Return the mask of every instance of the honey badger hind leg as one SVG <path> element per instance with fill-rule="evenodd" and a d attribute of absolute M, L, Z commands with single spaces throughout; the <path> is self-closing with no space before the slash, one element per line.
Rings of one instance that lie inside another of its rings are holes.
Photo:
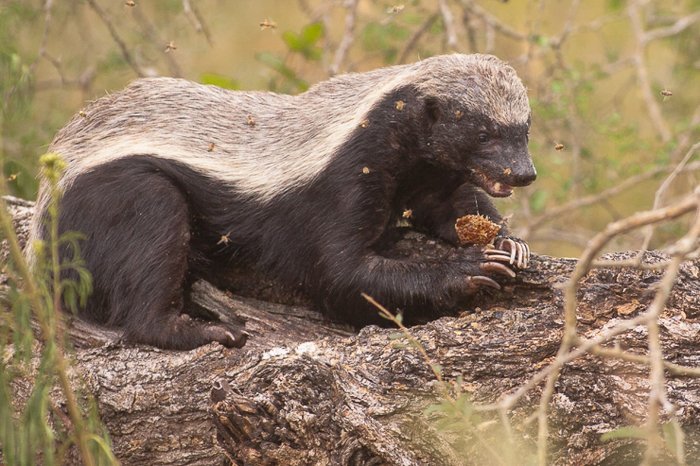
<path fill-rule="evenodd" d="M 245 334 L 231 325 L 192 318 L 184 313 L 186 282 L 190 249 L 190 215 L 186 199 L 171 179 L 149 164 L 125 160 L 108 163 L 78 177 L 64 194 L 60 204 L 59 232 L 77 231 L 83 235 L 80 253 L 93 278 L 93 291 L 85 308 L 79 311 L 79 317 L 122 330 L 125 342 L 147 344 L 166 349 L 191 349 L 215 341 L 229 347 L 241 347 L 245 342 Z M 64 257 L 70 253 L 64 248 L 61 253 Z M 74 278 L 69 271 L 63 278 Z"/>

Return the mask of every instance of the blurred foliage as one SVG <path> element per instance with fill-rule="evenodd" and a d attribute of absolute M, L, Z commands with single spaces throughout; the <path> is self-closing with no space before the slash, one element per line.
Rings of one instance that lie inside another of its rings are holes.
<path fill-rule="evenodd" d="M 425 415 L 433 427 L 444 437 L 449 440 L 457 455 L 462 458 L 470 458 L 472 464 L 496 464 L 506 466 L 525 466 L 538 464 L 534 439 L 537 435 L 533 432 L 525 432 L 515 431 L 510 424 L 506 425 L 490 413 L 484 415 L 476 410 L 468 395 L 456 388 L 457 396 L 443 399 L 439 403 L 428 406 L 425 410 Z M 459 377 L 452 386 L 459 387 L 463 381 Z"/>
<path fill-rule="evenodd" d="M 120 87 L 140 75 L 175 75 L 231 89 L 266 89 L 296 94 L 332 74 L 330 70 L 361 71 L 452 51 L 493 53 L 514 64 L 529 88 L 534 115 L 530 146 L 541 177 L 532 187 L 517 191 L 514 199 L 502 201 L 504 210 L 516 213 L 511 226 L 540 252 L 577 255 L 588 237 L 610 221 L 651 206 L 662 173 L 616 195 L 555 218 L 542 218 L 555 207 L 616 186 L 629 177 L 677 163 L 691 144 L 700 138 L 696 116 L 700 91 L 700 25 L 698 0 L 609 0 L 602 2 L 543 0 L 500 2 L 489 0 L 445 0 L 449 15 L 445 16 L 437 0 L 410 0 L 403 3 L 363 0 L 351 11 L 352 1 L 310 0 L 283 2 L 267 0 L 241 5 L 212 0 L 193 2 L 162 0 L 125 2 L 86 1 L 0 0 L 0 89 L 2 93 L 3 171 L 14 194 L 32 199 L 37 189 L 35 178 L 37 154 L 44 152 L 56 130 L 87 101 Z M 355 11 L 349 50 L 340 63 L 336 63 L 339 44 L 346 38 L 347 12 Z M 680 195 L 698 182 L 694 172 L 678 179 L 670 195 Z M 658 247 L 675 237 L 671 230 L 658 232 L 651 246 Z M 636 36 L 633 18 L 639 16 L 642 32 L 662 33 L 648 40 Z M 639 47 L 647 82 L 640 78 L 636 53 Z M 617 248 L 639 248 L 639 238 L 633 237 Z M 450 46 L 446 36 L 453 29 L 456 42 Z"/>
<path fill-rule="evenodd" d="M 100 421 L 94 400 L 76 376 L 70 377 L 68 372 L 67 353 L 70 345 L 63 333 L 62 314 L 58 308 L 63 306 L 74 309 L 79 301 L 84 304 L 92 288 L 91 278 L 80 258 L 74 235 L 58 236 L 58 217 L 57 206 L 60 195 L 56 187 L 61 160 L 54 154 L 40 158 L 51 182 L 52 201 L 49 208 L 49 233 L 46 241 L 37 241 L 34 247 L 37 256 L 31 269 L 23 255 L 13 228 L 10 214 L 4 201 L 0 201 L 0 233 L 10 252 L 8 260 L 4 261 L 2 273 L 7 277 L 6 291 L 0 299 L 0 429 L 0 463 L 21 466 L 70 464 L 78 460 L 81 465 L 118 465 L 112 453 L 108 433 Z M 58 263 L 58 248 L 72 249 L 74 254 L 70 261 Z M 73 271 L 75 279 L 62 278 L 61 271 Z M 0 180 L 0 192 L 6 192 L 6 184 Z"/>

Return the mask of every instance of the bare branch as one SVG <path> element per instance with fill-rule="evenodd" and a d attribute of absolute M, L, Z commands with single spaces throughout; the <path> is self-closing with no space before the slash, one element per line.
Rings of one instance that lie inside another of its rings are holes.
<path fill-rule="evenodd" d="M 446 0 L 439 0 L 438 3 L 440 12 L 445 30 L 446 42 L 448 49 L 455 51 L 458 47 L 458 41 L 455 27 L 454 16 L 450 10 Z"/>
<path fill-rule="evenodd" d="M 335 53 L 334 58 L 329 70 L 330 75 L 334 75 L 338 73 L 347 56 L 349 50 L 354 40 L 354 33 L 356 20 L 356 16 L 358 0 L 346 0 L 345 5 L 347 12 L 345 18 L 345 27 L 343 36 L 340 43 L 337 48 Z"/>
<path fill-rule="evenodd" d="M 405 63 L 408 56 L 414 49 L 421 38 L 430 28 L 438 18 L 440 16 L 436 13 L 427 18 L 419 28 L 414 31 L 411 37 L 407 40 L 403 49 L 398 56 L 397 63 Z"/>
<path fill-rule="evenodd" d="M 574 30 L 574 23 L 577 11 L 580 5 L 580 0 L 573 0 L 568 10 L 568 14 L 565 22 L 561 32 L 559 36 L 551 40 L 552 47 L 557 48 L 561 48 L 562 45 L 571 34 Z"/>
<path fill-rule="evenodd" d="M 52 20 L 52 14 L 53 0 L 46 0 L 43 7 L 45 16 L 44 17 L 44 28 L 39 48 L 39 57 L 43 57 L 46 58 L 48 54 L 46 48 Z M 63 82 L 65 80 L 60 66 L 56 66 L 54 60 L 48 60 L 52 63 L 59 73 Z M 30 72 L 33 72 L 38 61 L 38 57 L 35 61 L 30 64 Z"/>
<path fill-rule="evenodd" d="M 658 39 L 670 37 L 678 34 L 694 24 L 700 21 L 700 11 L 680 18 L 672 25 L 667 27 L 659 28 L 647 31 L 646 32 L 643 37 L 643 41 L 645 44 Z"/>
<path fill-rule="evenodd" d="M 207 41 L 210 46 L 213 44 L 211 36 L 209 31 L 205 24 L 202 20 L 201 16 L 198 10 L 191 4 L 190 0 L 183 0 L 183 10 L 186 16 L 194 28 L 196 32 L 204 35 Z"/>
<path fill-rule="evenodd" d="M 668 207 L 636 213 L 625 219 L 610 224 L 601 232 L 591 239 L 589 245 L 583 253 L 565 288 L 566 303 L 565 310 L 565 317 L 567 322 L 576 326 L 576 306 L 577 302 L 576 295 L 579 280 L 587 273 L 593 260 L 607 243 L 615 236 L 646 225 L 679 217 L 688 213 L 695 209 L 700 202 L 700 187 L 695 192 L 677 203 Z"/>
<path fill-rule="evenodd" d="M 461 4 L 465 10 L 482 20 L 485 23 L 500 33 L 512 39 L 524 41 L 528 41 L 528 37 L 524 34 L 510 27 L 488 12 L 472 0 L 461 0 Z"/>
<path fill-rule="evenodd" d="M 141 68 L 136 62 L 128 48 L 116 29 L 111 19 L 105 10 L 98 4 L 96 0 L 87 0 L 88 3 L 98 16 L 101 19 L 108 29 L 112 38 L 120 49 L 123 57 L 132 69 L 139 77 L 143 77 L 146 75 Z"/>
<path fill-rule="evenodd" d="M 609 348 L 597 345 L 589 349 L 591 354 L 602 357 L 612 359 L 622 360 L 635 363 L 646 366 L 650 366 L 650 358 L 647 356 L 626 352 L 619 348 Z M 663 363 L 666 371 L 675 376 L 683 376 L 700 377 L 700 368 L 685 366 L 665 361 Z M 664 266 L 668 266 L 668 263 L 664 263 Z"/>
<path fill-rule="evenodd" d="M 658 167 L 644 173 L 628 178 L 616 185 L 599 193 L 579 198 L 565 204 L 551 208 L 545 213 L 535 217 L 530 220 L 527 232 L 530 233 L 539 229 L 546 223 L 563 215 L 574 211 L 578 209 L 592 205 L 615 196 L 644 182 L 654 178 L 660 174 L 671 171 L 675 168 L 667 167 Z M 700 162 L 695 162 L 687 165 L 683 170 L 685 172 L 696 171 L 700 170 Z"/>
<path fill-rule="evenodd" d="M 669 157 L 671 161 L 676 161 L 680 157 L 684 150 L 689 146 L 693 133 L 696 128 L 700 127 L 700 105 L 695 111 L 687 127 L 678 137 L 678 143 L 676 147 Z"/>
<path fill-rule="evenodd" d="M 684 157 L 676 166 L 670 174 L 664 181 L 657 190 L 655 195 L 653 207 L 655 209 L 660 207 L 665 193 L 671 184 L 677 177 L 681 173 L 684 171 L 689 161 L 700 147 L 700 142 L 697 142 L 689 149 Z M 655 230 L 650 226 L 646 228 L 644 241 L 641 250 L 647 250 L 649 246 Z"/>
<path fill-rule="evenodd" d="M 140 8 L 132 9 L 134 18 L 139 24 L 145 36 L 154 44 L 161 44 L 166 42 L 160 35 L 149 19 L 144 14 Z M 175 58 L 175 54 L 166 52 L 163 48 L 159 46 L 159 54 L 165 58 L 171 76 L 178 77 L 184 76 L 183 75 L 182 69 Z"/>
<path fill-rule="evenodd" d="M 700 236 L 700 190 L 696 190 L 697 203 L 695 223 L 685 237 L 676 243 L 676 251 L 657 289 L 655 297 L 646 314 L 648 318 L 648 342 L 650 365 L 650 373 L 649 377 L 650 387 L 647 422 L 646 426 L 648 439 L 643 464 L 652 464 L 662 443 L 662 439 L 658 429 L 661 408 L 671 405 L 667 399 L 664 378 L 664 362 L 660 338 L 659 318 L 666 305 L 672 289 L 676 281 L 680 266 L 686 254 L 692 251 Z"/>
<path fill-rule="evenodd" d="M 672 136 L 669 128 L 661 113 L 660 107 L 653 93 L 651 84 L 648 73 L 648 68 L 645 57 L 645 32 L 643 28 L 639 0 L 630 0 L 627 9 L 628 15 L 635 38 L 633 57 L 637 78 L 641 88 L 643 98 L 652 124 L 664 143 L 670 141 Z"/>

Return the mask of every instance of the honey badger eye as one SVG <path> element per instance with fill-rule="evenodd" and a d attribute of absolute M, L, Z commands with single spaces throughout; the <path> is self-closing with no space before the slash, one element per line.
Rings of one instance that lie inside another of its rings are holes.
<path fill-rule="evenodd" d="M 489 137 L 487 133 L 481 132 L 480 134 L 479 132 L 478 138 L 479 142 L 483 144 L 489 141 Z"/>

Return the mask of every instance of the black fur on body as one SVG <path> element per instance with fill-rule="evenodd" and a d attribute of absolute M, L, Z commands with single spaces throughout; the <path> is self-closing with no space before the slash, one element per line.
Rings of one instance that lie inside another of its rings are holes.
<path fill-rule="evenodd" d="M 238 261 L 246 261 L 267 275 L 292 286 L 300 285 L 329 316 L 357 325 L 378 322 L 377 311 L 360 296 L 363 291 L 391 309 L 402 308 L 408 321 L 436 316 L 482 285 L 497 286 L 494 277 L 514 274 L 497 252 L 485 253 L 481 247 L 467 247 L 455 258 L 439 262 L 390 259 L 378 253 L 394 236 L 395 225 L 408 208 L 415 227 L 457 245 L 455 219 L 468 213 L 481 213 L 500 223 L 501 218 L 487 194 L 506 197 L 514 186 L 528 185 L 536 176 L 526 147 L 530 118 L 526 92 L 512 68 L 494 57 L 481 55 L 452 55 L 432 58 L 413 64 L 342 76 L 326 81 L 295 97 L 266 93 L 234 92 L 168 78 L 138 80 L 123 91 L 96 101 L 58 133 L 50 150 L 65 157 L 68 167 L 63 178 L 59 230 L 83 232 L 82 255 L 94 279 L 94 292 L 81 315 L 87 319 L 124 329 L 125 339 L 166 348 L 188 349 L 213 341 L 239 347 L 246 338 L 236 329 L 187 317 L 187 287 L 195 278 L 212 275 Z M 42 217 L 47 203 L 46 188 L 39 197 L 34 236 L 43 237 Z M 507 257 L 518 241 L 497 241 Z"/>

